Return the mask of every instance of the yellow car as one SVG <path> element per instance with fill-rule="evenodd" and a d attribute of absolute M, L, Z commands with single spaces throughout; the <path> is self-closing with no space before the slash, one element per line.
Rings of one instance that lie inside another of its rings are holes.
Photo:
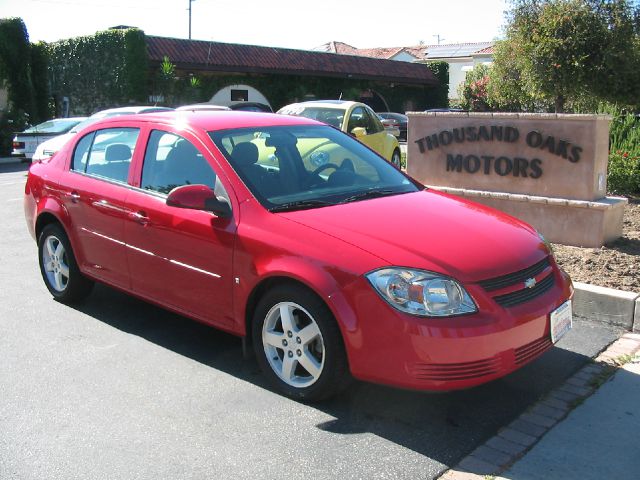
<path fill-rule="evenodd" d="M 397 139 L 386 131 L 378 117 L 367 105 L 359 102 L 336 100 L 302 102 L 288 105 L 280 109 L 277 113 L 298 116 L 302 116 L 326 123 L 350 134 L 382 156 L 388 161 L 399 168 L 401 155 Z"/>

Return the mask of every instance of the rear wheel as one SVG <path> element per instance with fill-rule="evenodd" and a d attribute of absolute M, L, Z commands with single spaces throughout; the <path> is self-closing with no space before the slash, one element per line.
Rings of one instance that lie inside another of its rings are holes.
<path fill-rule="evenodd" d="M 341 335 L 335 319 L 323 301 L 314 294 L 301 286 L 289 284 L 278 286 L 265 294 L 258 304 L 253 320 L 253 342 L 258 361 L 265 375 L 277 388 L 291 398 L 310 401 L 321 400 L 337 393 L 348 384 L 349 378 L 347 362 Z"/>
<path fill-rule="evenodd" d="M 391 163 L 399 169 L 401 168 L 401 155 L 400 150 L 396 149 L 395 149 L 392 155 L 391 159 Z"/>
<path fill-rule="evenodd" d="M 49 224 L 41 232 L 38 243 L 40 270 L 46 286 L 55 299 L 65 303 L 81 300 L 89 294 L 93 286 L 93 282 L 82 275 L 78 268 L 68 237 L 62 228 L 56 224 Z"/>

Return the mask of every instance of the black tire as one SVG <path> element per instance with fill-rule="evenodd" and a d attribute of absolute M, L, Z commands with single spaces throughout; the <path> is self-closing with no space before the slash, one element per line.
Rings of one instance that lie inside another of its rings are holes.
<path fill-rule="evenodd" d="M 401 154 L 400 150 L 396 149 L 393 152 L 390 163 L 395 166 L 399 169 L 401 168 Z"/>
<path fill-rule="evenodd" d="M 63 303 L 72 303 L 84 299 L 92 290 L 94 282 L 83 275 L 79 269 L 68 238 L 63 228 L 57 224 L 48 224 L 42 231 L 38 240 L 38 255 L 40 269 L 45 285 L 55 299 Z"/>
<path fill-rule="evenodd" d="M 294 284 L 281 284 L 267 292 L 259 301 L 254 314 L 252 325 L 252 336 L 254 349 L 259 364 L 264 374 L 275 387 L 290 398 L 311 402 L 325 399 L 342 391 L 350 382 L 349 370 L 342 337 L 335 319 L 325 303 L 315 294 L 302 286 Z M 292 334 L 288 336 L 282 321 L 282 309 L 289 311 L 292 322 Z M 316 324 L 319 335 L 315 334 L 313 341 L 299 340 L 305 335 L 304 328 L 312 326 L 306 332 L 314 329 L 312 322 Z M 309 365 L 309 360 L 321 365 L 319 372 L 315 375 L 305 368 L 303 363 Z M 291 368 L 288 382 L 282 379 L 285 375 L 285 361 L 288 357 Z M 263 339 L 263 329 L 266 335 L 277 338 L 277 347 Z"/>

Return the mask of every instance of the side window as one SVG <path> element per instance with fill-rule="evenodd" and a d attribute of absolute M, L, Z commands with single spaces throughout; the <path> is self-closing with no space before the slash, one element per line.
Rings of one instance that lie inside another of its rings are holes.
<path fill-rule="evenodd" d="M 352 110 L 351 115 L 349 119 L 347 130 L 348 133 L 351 133 L 354 128 L 358 127 L 367 128 L 367 121 L 365 112 L 362 107 L 357 107 Z"/>
<path fill-rule="evenodd" d="M 204 157 L 191 142 L 177 135 L 165 131 L 153 130 L 150 135 L 145 155 L 141 181 L 141 188 L 158 193 L 167 194 L 175 187 L 190 184 L 205 184 L 215 191 L 216 195 L 228 198 L 214 171 Z"/>
<path fill-rule="evenodd" d="M 76 159 L 78 167 L 82 167 L 85 156 L 85 173 L 91 175 L 126 183 L 128 176 L 129 168 L 139 133 L 139 129 L 133 128 L 114 128 L 95 131 L 93 141 L 88 150 L 88 156 L 80 151 L 80 143 L 74 154 L 74 169 L 76 169 Z M 80 141 L 84 142 L 87 136 Z"/>
<path fill-rule="evenodd" d="M 92 132 L 81 139 L 77 144 L 74 153 L 71 169 L 77 171 L 81 172 L 85 172 L 90 149 L 91 145 L 92 145 L 95 133 Z"/>
<path fill-rule="evenodd" d="M 372 134 L 380 132 L 384 130 L 384 127 L 379 119 L 375 113 L 371 109 L 367 108 L 366 113 L 368 118 L 367 121 L 367 133 Z"/>

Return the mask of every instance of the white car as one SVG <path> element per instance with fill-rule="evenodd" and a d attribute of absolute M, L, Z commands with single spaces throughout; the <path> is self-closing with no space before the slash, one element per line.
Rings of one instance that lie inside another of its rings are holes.
<path fill-rule="evenodd" d="M 81 122 L 87 117 L 72 117 L 70 118 L 61 118 L 49 120 L 32 127 L 28 128 L 22 132 L 16 134 L 12 143 L 12 156 L 19 157 L 23 157 L 28 160 L 32 158 L 38 145 L 52 138 L 66 133 Z"/>
<path fill-rule="evenodd" d="M 180 106 L 175 109 L 177 111 L 227 111 L 232 110 L 228 107 L 209 103 L 200 103 L 198 104 L 193 104 Z"/>
<path fill-rule="evenodd" d="M 41 161 L 50 157 L 62 148 L 66 143 L 70 139 L 87 126 L 99 120 L 107 117 L 131 114 L 138 114 L 174 110 L 171 108 L 166 107 L 144 106 L 128 106 L 103 110 L 95 113 L 78 124 L 66 133 L 52 138 L 38 145 L 32 158 L 33 162 Z"/>

